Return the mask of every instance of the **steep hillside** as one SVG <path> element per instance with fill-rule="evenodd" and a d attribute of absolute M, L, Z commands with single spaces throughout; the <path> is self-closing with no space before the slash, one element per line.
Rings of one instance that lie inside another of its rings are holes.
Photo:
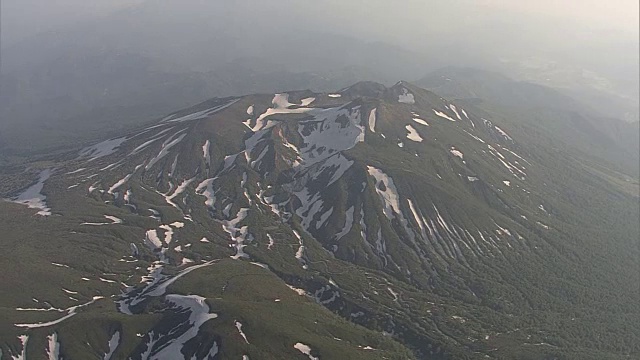
<path fill-rule="evenodd" d="M 4 202 L 0 202 L 0 224 L 3 230 L 1 288 L 10 290 L 0 301 L 0 349 L 10 357 L 138 359 L 342 358 L 499 359 L 619 359 L 640 355 L 637 298 L 640 275 L 638 267 L 638 180 L 614 171 L 591 155 L 565 150 L 557 138 L 546 136 L 539 124 L 525 124 L 504 114 L 461 102 L 454 102 L 402 81 L 390 88 L 374 83 L 359 83 L 328 95 L 304 91 L 214 99 L 79 151 L 38 157 L 24 167 L 5 168 L 1 179 Z"/>
<path fill-rule="evenodd" d="M 542 131 L 546 132 L 545 137 L 554 137 L 555 141 L 567 143 L 572 150 L 578 150 L 585 154 L 598 157 L 600 161 L 608 162 L 619 170 L 637 177 L 639 170 L 640 136 L 636 125 L 616 118 L 619 109 L 611 105 L 603 98 L 599 101 L 581 102 L 554 89 L 536 84 L 514 80 L 497 73 L 471 68 L 448 67 L 431 73 L 416 83 L 447 98 L 463 100 L 485 110 L 492 116 L 506 116 L 516 119 L 524 125 L 532 125 Z"/>

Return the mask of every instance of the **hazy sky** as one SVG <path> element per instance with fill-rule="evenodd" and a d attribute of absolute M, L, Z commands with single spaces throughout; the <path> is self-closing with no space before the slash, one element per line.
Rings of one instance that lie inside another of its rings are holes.
<path fill-rule="evenodd" d="M 0 0 L 2 11 L 2 36 L 4 40 L 12 43 L 35 34 L 57 28 L 73 22 L 90 19 L 96 16 L 106 15 L 115 10 L 143 2 L 143 0 Z"/>
<path fill-rule="evenodd" d="M 639 75 L 639 0 L 235 0 L 1 0 L 2 68 L 0 74 L 7 74 L 13 81 L 4 81 L 8 100 L 30 103 L 41 99 L 71 99 L 64 109 L 74 109 L 79 106 L 102 106 L 106 84 L 123 92 L 112 91 L 115 106 L 137 95 L 149 91 L 147 87 L 138 87 L 131 77 L 152 84 L 148 88 L 161 89 L 156 82 L 176 87 L 178 92 L 195 88 L 176 84 L 192 83 L 207 74 L 229 86 L 228 91 L 235 94 L 246 90 L 245 83 L 259 83 L 265 88 L 283 86 L 279 73 L 287 82 L 305 78 L 373 80 L 391 84 L 400 79 L 414 81 L 443 66 L 467 66 L 497 71 L 519 80 L 526 80 L 577 92 L 589 102 L 604 95 L 625 98 L 614 105 L 626 112 L 638 111 Z M 17 102 L 16 109 L 31 109 Z M 206 87 L 199 96 L 209 96 Z M 253 73 L 249 81 L 241 76 Z M 207 86 L 216 82 L 208 79 Z"/>
<path fill-rule="evenodd" d="M 99 35 L 88 42 L 92 44 L 104 44 L 103 39 L 111 41 L 112 48 L 125 48 L 154 56 L 174 65 L 180 64 L 204 70 L 200 64 L 192 64 L 195 58 L 207 65 L 215 62 L 210 57 L 226 53 L 230 58 L 248 56 L 239 50 L 243 45 L 250 49 L 264 48 L 281 55 L 295 62 L 297 54 L 313 54 L 287 45 L 305 32 L 327 33 L 369 41 L 382 41 L 405 48 L 424 58 L 441 60 L 442 65 L 482 66 L 482 62 L 505 62 L 520 64 L 533 61 L 539 64 L 551 63 L 576 69 L 584 69 L 631 84 L 631 88 L 637 87 L 637 79 L 631 79 L 638 73 L 639 21 L 639 0 L 446 0 L 225 0 L 2 0 L 2 49 L 39 33 L 65 28 L 70 31 L 61 36 L 75 43 L 75 36 L 95 31 Z M 107 17 L 112 13 L 127 7 L 135 8 L 121 17 Z M 215 48 L 206 54 L 200 50 L 215 47 L 226 49 L 222 53 Z M 84 22 L 84 27 L 73 27 L 76 22 Z M 271 41 L 273 36 L 278 37 L 276 44 Z M 105 21 L 95 21 L 99 18 L 109 19 Z"/>
<path fill-rule="evenodd" d="M 457 32 L 480 25 L 488 25 L 497 21 L 516 24 L 523 28 L 560 29 L 564 32 L 581 31 L 585 28 L 595 31 L 615 32 L 638 39 L 639 0 L 544 0 L 528 1 L 506 0 L 451 0 L 445 1 L 405 0 L 392 1 L 388 0 L 299 0 L 293 1 L 263 0 L 264 4 L 275 8 L 284 3 L 293 14 L 297 10 L 303 13 L 318 12 L 327 23 L 327 27 L 338 26 L 363 34 L 370 33 L 399 36 L 402 31 L 411 31 L 417 35 L 436 27 L 441 31 Z M 4 40 L 10 43 L 36 33 L 53 29 L 73 22 L 107 14 L 112 11 L 144 1 L 145 0 L 2 0 L 2 27 Z M 201 0 L 187 0 L 189 4 L 207 3 Z M 499 37 L 501 29 L 497 27 L 495 35 Z M 146 0 L 150 3 L 168 0 Z"/>

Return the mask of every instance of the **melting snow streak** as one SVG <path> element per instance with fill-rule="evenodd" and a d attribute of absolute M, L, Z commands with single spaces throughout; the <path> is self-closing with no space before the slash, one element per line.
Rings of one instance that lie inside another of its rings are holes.
<path fill-rule="evenodd" d="M 308 356 L 310 360 L 319 360 L 319 358 L 311 355 L 311 349 L 309 346 L 299 342 L 294 345 L 294 347 L 295 349 Z"/>
<path fill-rule="evenodd" d="M 10 201 L 21 204 L 26 205 L 30 208 L 41 209 L 37 214 L 42 216 L 46 216 L 51 215 L 50 208 L 47 207 L 45 200 L 46 200 L 46 196 L 41 193 L 45 182 L 51 175 L 51 170 L 47 169 L 40 173 L 38 182 L 27 189 L 21 194 L 17 197 Z"/>

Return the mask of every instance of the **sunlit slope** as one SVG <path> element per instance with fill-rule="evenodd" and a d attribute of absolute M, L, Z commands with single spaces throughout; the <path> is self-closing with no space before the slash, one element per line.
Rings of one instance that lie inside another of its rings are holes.
<path fill-rule="evenodd" d="M 453 102 L 402 81 L 391 88 L 364 82 L 326 95 L 305 91 L 215 99 L 172 115 L 140 129 L 63 156 L 45 157 L 32 163 L 34 178 L 21 182 L 17 171 L 4 177 L 17 185 L 7 194 L 2 206 L 3 247 L 13 250 L 2 255 L 9 276 L 2 278 L 2 288 L 17 289 L 0 302 L 6 321 L 0 328 L 2 352 L 15 356 L 25 352 L 44 355 L 49 348 L 61 358 L 103 357 L 111 353 L 113 358 L 321 358 L 546 358 L 620 358 L 638 352 L 637 309 L 632 303 L 637 290 L 637 184 L 587 156 L 561 150 L 553 138 L 530 136 L 537 128 L 465 103 Z"/>

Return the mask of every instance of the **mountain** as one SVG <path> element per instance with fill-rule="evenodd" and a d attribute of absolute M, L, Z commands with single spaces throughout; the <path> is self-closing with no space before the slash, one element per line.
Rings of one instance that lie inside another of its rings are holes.
<path fill-rule="evenodd" d="M 542 123 L 525 123 L 496 108 L 493 113 L 471 102 L 451 101 L 404 81 L 390 87 L 365 81 L 328 94 L 302 91 L 216 98 L 81 149 L 33 156 L 28 163 L 7 165 L 0 169 L 0 225 L 3 230 L 0 287 L 7 290 L 0 299 L 0 350 L 8 357 L 138 359 L 278 359 L 283 358 L 336 359 L 517 359 L 622 359 L 640 355 L 638 292 L 638 179 L 613 169 L 593 154 L 574 150 L 559 136 L 547 136 Z"/>
<path fill-rule="evenodd" d="M 428 70 L 427 57 L 386 43 L 364 41 L 357 38 L 332 33 L 323 26 L 309 27 L 309 22 L 289 15 L 278 27 L 273 27 L 273 20 L 261 11 L 276 12 L 273 6 L 259 1 L 240 2 L 232 5 L 198 0 L 163 0 L 143 2 L 114 13 L 27 38 L 4 49 L 0 79 L 0 151 L 27 156 L 36 151 L 56 149 L 72 141 L 94 141 L 110 131 L 114 134 L 171 112 L 192 106 L 209 98 L 300 89 L 327 91 L 348 86 L 357 81 L 370 80 L 391 84 L 398 78 L 413 77 Z M 273 39 L 289 39 L 282 42 Z"/>
<path fill-rule="evenodd" d="M 5 120 L 0 125 L 0 149 L 13 153 L 22 154 L 65 146 L 69 141 L 91 141 L 104 136 L 104 132 L 118 133 L 176 110 L 181 109 L 215 96 L 225 96 L 268 91 L 284 91 L 291 88 L 331 89 L 346 86 L 360 79 L 373 77 L 367 69 L 352 66 L 324 72 L 296 72 L 265 64 L 259 67 L 249 61 L 238 61 L 233 64 L 220 65 L 213 71 L 170 71 L 159 69 L 155 59 L 134 53 L 119 53 L 115 50 L 83 51 L 73 48 L 69 50 L 74 56 L 57 58 L 49 62 L 3 74 L 1 83 L 0 114 Z"/>
<path fill-rule="evenodd" d="M 446 97 L 472 103 L 495 115 L 497 113 L 520 119 L 523 124 L 539 123 L 539 128 L 546 132 L 546 136 L 555 137 L 558 141 L 569 143 L 571 148 L 597 157 L 612 164 L 619 170 L 635 176 L 639 173 L 640 136 L 637 130 L 637 125 L 615 118 L 612 114 L 617 113 L 617 108 L 608 105 L 608 101 L 583 103 L 555 89 L 532 83 L 514 80 L 498 73 L 471 68 L 447 67 L 431 73 L 415 83 Z"/>
<path fill-rule="evenodd" d="M 532 83 L 514 80 L 500 73 L 473 68 L 448 67 L 432 72 L 416 82 L 416 84 L 444 96 L 461 99 L 466 98 L 477 98 L 495 102 L 505 106 L 532 108 L 540 107 L 551 108 L 572 111 L 584 111 L 586 106 L 554 89 Z"/>

